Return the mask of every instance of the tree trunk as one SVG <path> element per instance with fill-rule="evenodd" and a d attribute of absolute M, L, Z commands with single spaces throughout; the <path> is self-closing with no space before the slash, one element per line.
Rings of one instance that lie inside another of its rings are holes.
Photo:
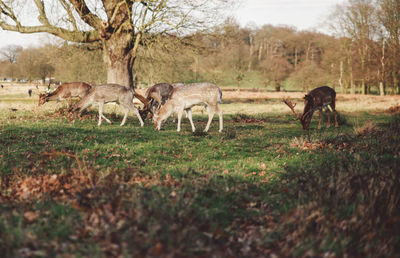
<path fill-rule="evenodd" d="M 380 96 L 384 96 L 385 95 L 383 82 L 381 81 L 379 84 L 379 88 Z"/>
<path fill-rule="evenodd" d="M 133 42 L 133 37 L 132 33 L 125 32 L 121 32 L 112 35 L 111 37 L 103 41 L 103 59 L 106 65 L 107 73 L 107 83 L 115 83 L 123 85 L 127 87 L 134 88 L 133 73 L 133 69 L 134 63 L 136 56 L 132 42 Z"/>
<path fill-rule="evenodd" d="M 252 67 L 252 63 L 253 47 L 253 37 L 250 33 L 249 38 L 249 58 L 248 67 L 248 71 L 251 71 Z"/>
<path fill-rule="evenodd" d="M 275 88 L 276 92 L 280 92 L 281 88 L 281 84 L 278 80 L 275 85 Z"/>
<path fill-rule="evenodd" d="M 366 86 L 364 78 L 361 80 L 361 91 L 362 95 L 365 95 L 366 93 Z"/>
<path fill-rule="evenodd" d="M 356 92 L 356 87 L 353 79 L 353 75 L 351 72 L 351 77 L 350 81 L 351 87 L 351 94 L 355 94 Z"/>
<path fill-rule="evenodd" d="M 121 60 L 117 60 L 112 63 L 111 62 L 107 62 L 107 83 L 115 83 L 120 84 L 124 86 L 133 88 L 134 84 L 133 83 L 133 76 L 132 71 L 133 65 L 131 59 L 132 58 L 121 58 Z"/>
<path fill-rule="evenodd" d="M 344 94 L 343 79 L 343 61 L 341 61 L 340 64 L 340 76 L 338 82 L 339 80 L 340 90 L 343 95 Z"/>
<path fill-rule="evenodd" d="M 258 60 L 260 63 L 262 56 L 262 54 L 265 42 L 265 39 L 262 39 L 264 40 L 260 43 L 258 55 Z"/>

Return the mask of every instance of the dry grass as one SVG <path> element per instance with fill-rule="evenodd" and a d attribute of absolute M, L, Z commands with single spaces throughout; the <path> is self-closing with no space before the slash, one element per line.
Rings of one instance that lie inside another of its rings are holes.
<path fill-rule="evenodd" d="M 273 92 L 245 90 L 234 90 L 227 88 L 223 88 L 223 104 L 221 105 L 224 114 L 234 114 L 241 113 L 250 115 L 264 113 L 291 113 L 288 108 L 280 99 L 290 97 L 294 103 L 297 103 L 296 108 L 296 112 L 301 112 L 304 106 L 302 99 L 304 92 Z M 16 109 L 22 111 L 46 112 L 55 110 L 66 104 L 64 103 L 51 102 L 39 107 L 37 105 L 38 97 L 39 93 L 44 93 L 47 87 L 40 85 L 38 89 L 33 85 L 5 85 L 5 88 L 0 89 L 0 109 L 4 112 L 13 112 L 9 109 Z M 337 104 L 336 104 L 338 112 L 388 112 L 389 109 L 400 105 L 400 96 L 377 96 L 349 95 L 337 94 Z M 108 104 L 105 108 L 105 113 L 116 112 L 120 112 L 118 107 L 112 104 Z M 198 114 L 205 111 L 202 107 L 196 107 L 193 111 Z M 136 91 L 144 96 L 146 89 L 139 89 Z M 32 97 L 28 96 L 28 89 L 33 89 Z M 142 103 L 136 102 L 137 106 Z"/>
<path fill-rule="evenodd" d="M 377 124 L 373 121 L 367 121 L 367 122 L 360 126 L 358 126 L 354 127 L 354 132 L 355 134 L 360 136 L 365 135 L 370 135 L 377 131 Z"/>

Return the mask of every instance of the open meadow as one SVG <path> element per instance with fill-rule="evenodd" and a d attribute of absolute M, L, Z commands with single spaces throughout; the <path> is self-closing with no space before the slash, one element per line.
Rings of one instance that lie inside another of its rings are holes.
<path fill-rule="evenodd" d="M 45 87 L 7 85 L 0 89 L 0 253 L 2 257 L 49 256 L 124 257 L 285 257 L 293 256 L 324 257 L 400 257 L 400 96 L 384 96 L 338 95 L 336 108 L 339 113 L 339 127 L 317 129 L 318 114 L 314 115 L 310 130 L 303 131 L 301 126 L 281 99 L 287 96 L 297 103 L 296 110 L 302 112 L 304 93 L 254 91 L 223 88 L 224 131 L 218 134 L 218 120 L 215 116 L 208 133 L 202 133 L 208 118 L 202 108 L 194 108 L 194 122 L 198 132 L 192 133 L 187 118 L 183 119 L 181 133 L 176 133 L 176 125 L 170 118 L 161 131 L 155 131 L 149 118 L 141 129 L 138 119 L 131 112 L 125 125 L 121 127 L 122 113 L 116 104 L 105 105 L 105 115 L 114 123 L 97 126 L 97 108 L 89 109 L 73 126 L 67 118 L 65 103 L 50 102 L 38 108 L 38 95 Z M 28 96 L 28 88 L 33 90 L 32 98 Z"/>

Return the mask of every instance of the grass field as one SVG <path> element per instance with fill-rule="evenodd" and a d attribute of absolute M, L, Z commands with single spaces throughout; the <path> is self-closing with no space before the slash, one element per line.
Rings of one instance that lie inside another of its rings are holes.
<path fill-rule="evenodd" d="M 124 127 L 119 126 L 122 116 L 117 105 L 107 105 L 106 114 L 114 123 L 98 127 L 96 109 L 89 111 L 74 125 L 70 124 L 60 103 L 49 103 L 37 108 L 37 89 L 31 99 L 27 95 L 27 85 L 0 90 L 0 254 L 4 257 L 47 256 L 73 256 L 96 257 L 114 256 L 143 257 L 286 257 L 290 256 L 329 257 L 394 257 L 400 255 L 400 135 L 399 97 L 338 96 L 337 109 L 340 114 L 340 127 L 316 130 L 317 119 L 313 118 L 310 131 L 304 131 L 280 99 L 289 96 L 298 103 L 297 108 L 300 113 L 302 93 L 280 93 L 223 91 L 224 132 L 218 134 L 216 117 L 208 134 L 200 133 L 208 120 L 201 108 L 196 109 L 194 120 L 199 133 L 191 133 L 188 121 L 184 119 L 182 132 L 176 133 L 176 124 L 169 121 L 161 132 L 155 131 L 148 120 L 142 129 L 132 113 Z"/>

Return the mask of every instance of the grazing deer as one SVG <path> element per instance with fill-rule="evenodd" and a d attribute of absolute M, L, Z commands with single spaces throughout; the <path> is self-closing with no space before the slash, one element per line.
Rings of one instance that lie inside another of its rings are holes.
<path fill-rule="evenodd" d="M 133 105 L 134 94 L 133 90 L 121 85 L 115 84 L 104 84 L 92 88 L 86 96 L 81 99 L 78 103 L 74 105 L 70 111 L 74 113 L 74 122 L 78 113 L 82 112 L 85 109 L 94 104 L 97 104 L 99 107 L 99 117 L 98 126 L 100 126 L 103 118 L 109 123 L 111 124 L 111 121 L 106 118 L 103 114 L 103 108 L 104 104 L 111 102 L 118 103 L 123 109 L 125 113 L 122 121 L 120 126 L 123 126 L 128 116 L 129 110 L 133 111 L 137 116 L 139 120 L 142 127 L 144 123 L 141 117 L 137 108 Z"/>
<path fill-rule="evenodd" d="M 57 88 L 54 92 L 47 94 L 39 94 L 39 101 L 38 106 L 42 105 L 47 102 L 56 100 L 59 101 L 66 99 L 70 99 L 74 97 L 77 97 L 82 98 L 88 93 L 91 88 L 92 87 L 88 84 L 83 82 L 72 82 L 68 83 L 64 83 L 57 87 Z M 69 108 L 69 103 L 68 106 Z"/>
<path fill-rule="evenodd" d="M 148 88 L 145 95 L 145 98 L 148 104 L 146 105 L 145 103 L 145 107 L 139 111 L 141 116 L 143 120 L 147 118 L 145 117 L 150 113 L 152 117 L 154 113 L 161 108 L 161 106 L 165 103 L 169 96 L 172 92 L 175 86 L 176 87 L 180 87 L 185 85 L 182 83 L 169 84 L 167 83 L 158 83 Z"/>
<path fill-rule="evenodd" d="M 170 84 L 166 83 L 159 83 L 149 87 L 146 91 L 145 96 L 146 100 L 149 104 L 147 105 L 141 110 L 139 112 L 143 120 L 146 118 L 149 113 L 154 114 L 155 111 L 160 109 L 161 105 L 165 103 L 166 100 L 172 91 L 174 87 Z"/>
<path fill-rule="evenodd" d="M 184 110 L 187 110 L 187 115 L 191 124 L 192 130 L 194 133 L 195 129 L 192 118 L 192 112 L 191 108 L 196 105 L 203 105 L 207 107 L 208 115 L 208 121 L 206 126 L 204 132 L 208 131 L 215 112 L 218 112 L 219 116 L 219 132 L 221 132 L 223 128 L 223 121 L 222 112 L 218 105 L 221 101 L 222 97 L 222 91 L 216 85 L 208 83 L 194 83 L 174 88 L 165 104 L 161 108 L 153 117 L 153 122 L 156 129 L 160 130 L 163 122 L 173 113 L 177 112 L 178 116 L 178 120 L 177 131 L 179 132 L 181 128 L 181 119 Z"/>
<path fill-rule="evenodd" d="M 308 129 L 314 112 L 319 109 L 319 117 L 318 130 L 321 129 L 321 117 L 322 111 L 328 112 L 328 117 L 327 128 L 331 127 L 330 126 L 330 112 L 334 113 L 335 123 L 335 127 L 338 127 L 337 117 L 337 113 L 335 109 L 335 104 L 336 92 L 331 88 L 327 86 L 324 86 L 314 89 L 304 96 L 304 101 L 305 105 L 303 114 L 301 115 L 296 113 L 294 109 L 295 105 L 288 99 L 283 99 L 284 103 L 289 106 L 289 107 L 295 115 L 300 121 L 304 130 Z"/>

